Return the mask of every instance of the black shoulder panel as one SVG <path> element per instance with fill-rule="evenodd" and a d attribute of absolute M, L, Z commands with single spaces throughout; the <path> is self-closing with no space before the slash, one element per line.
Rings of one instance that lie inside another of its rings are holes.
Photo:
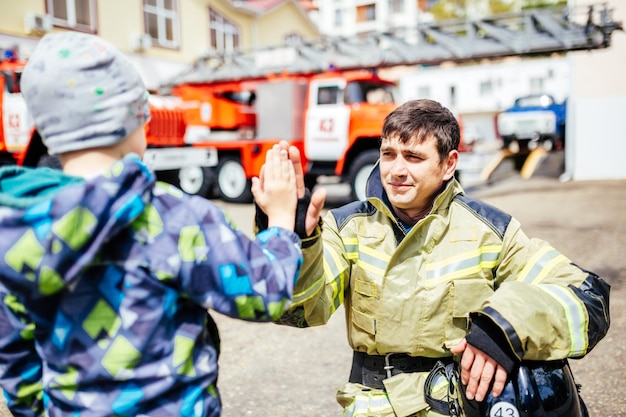
<path fill-rule="evenodd" d="M 467 195 L 458 194 L 454 199 L 466 207 L 487 224 L 502 237 L 503 237 L 508 226 L 511 220 L 511 216 L 508 214 L 482 201 L 465 196 Z"/>
<path fill-rule="evenodd" d="M 339 230 L 343 228 L 350 218 L 356 216 L 369 215 L 375 212 L 376 210 L 372 204 L 366 201 L 354 201 L 343 206 L 335 209 L 331 209 L 330 211 L 335 219 Z"/>

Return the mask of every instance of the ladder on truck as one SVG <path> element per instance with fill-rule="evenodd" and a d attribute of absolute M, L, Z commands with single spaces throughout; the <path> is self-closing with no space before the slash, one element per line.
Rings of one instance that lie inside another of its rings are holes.
<path fill-rule="evenodd" d="M 470 62 L 475 60 L 500 58 L 514 56 L 538 56 L 571 51 L 600 49 L 610 47 L 612 32 L 623 29 L 622 24 L 612 19 L 612 10 L 605 4 L 589 5 L 585 10 L 572 8 L 540 9 L 497 15 L 481 19 L 467 20 L 452 20 L 435 23 L 421 23 L 412 28 L 404 28 L 398 31 L 374 32 L 352 37 L 323 37 L 307 40 L 292 41 L 288 44 L 251 50 L 211 51 L 199 57 L 189 68 L 165 83 L 165 88 L 181 84 L 191 84 L 261 78 L 280 73 L 299 74 L 311 74 L 323 72 L 331 68 L 344 71 L 358 69 L 372 69 L 424 64 L 435 65 L 445 62 Z"/>

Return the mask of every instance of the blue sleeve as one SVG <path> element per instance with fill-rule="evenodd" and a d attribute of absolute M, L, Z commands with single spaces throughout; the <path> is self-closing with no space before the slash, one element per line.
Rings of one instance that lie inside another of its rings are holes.
<path fill-rule="evenodd" d="M 42 397 L 43 393 L 42 376 L 42 362 L 35 349 L 34 334 L 34 324 L 30 320 L 23 305 L 14 296 L 0 293 L 2 300 L 0 307 L 0 385 L 3 391 L 5 402 L 14 417 L 29 416 L 42 416 L 44 411 Z"/>
<path fill-rule="evenodd" d="M 219 207 L 204 200 L 204 206 L 195 208 L 200 215 L 197 223 L 182 229 L 178 241 L 179 252 L 181 256 L 181 284 L 186 295 L 205 307 L 216 311 L 231 317 L 254 321 L 266 321 L 278 319 L 292 300 L 294 284 L 299 274 L 302 261 L 300 246 L 300 240 L 296 234 L 285 229 L 273 227 L 261 232 L 253 240 L 235 227 Z"/>

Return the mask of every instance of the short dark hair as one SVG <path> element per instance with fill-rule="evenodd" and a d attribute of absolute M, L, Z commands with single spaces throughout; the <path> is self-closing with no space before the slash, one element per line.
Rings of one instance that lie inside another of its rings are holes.
<path fill-rule="evenodd" d="M 427 99 L 419 99 L 406 102 L 391 112 L 385 119 L 382 131 L 382 138 L 397 138 L 400 142 L 405 143 L 410 140 L 416 140 L 421 143 L 433 135 L 437 141 L 438 153 L 442 162 L 452 150 L 458 150 L 460 139 L 460 129 L 457 119 L 451 111 L 435 101 Z"/>

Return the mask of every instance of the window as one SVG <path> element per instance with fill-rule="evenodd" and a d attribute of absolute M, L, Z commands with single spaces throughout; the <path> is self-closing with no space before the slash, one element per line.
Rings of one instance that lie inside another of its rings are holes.
<path fill-rule="evenodd" d="M 404 10 L 404 0 L 388 0 L 388 2 L 389 6 L 388 6 L 391 13 L 402 13 Z"/>
<path fill-rule="evenodd" d="M 457 104 L 456 87 L 456 86 L 453 85 L 449 87 L 450 106 L 454 108 Z"/>
<path fill-rule="evenodd" d="M 82 31 L 94 33 L 96 31 L 95 0 L 47 0 L 48 13 L 53 16 L 53 23 L 58 26 L 66 27 Z"/>
<path fill-rule="evenodd" d="M 544 94 L 539 95 L 534 95 L 518 98 L 515 102 L 516 107 L 546 107 L 554 104 L 554 100 L 551 96 Z"/>
<path fill-rule="evenodd" d="M 176 0 L 144 0 L 144 15 L 145 33 L 149 34 L 153 40 L 154 44 L 165 47 L 174 48 L 178 48 L 178 13 Z"/>
<path fill-rule="evenodd" d="M 319 87 L 318 93 L 317 104 L 322 105 L 337 104 L 339 96 L 339 86 L 328 86 L 326 87 Z"/>
<path fill-rule="evenodd" d="M 358 6 L 356 10 L 357 12 L 357 22 L 374 21 L 376 18 L 376 8 L 375 4 L 370 4 L 368 5 Z"/>
<path fill-rule="evenodd" d="M 297 33 L 293 32 L 284 36 L 284 44 L 287 45 L 298 45 L 302 43 L 303 39 L 301 35 Z"/>
<path fill-rule="evenodd" d="M 389 103 L 393 103 L 393 99 L 392 86 L 382 83 L 362 81 L 353 81 L 348 83 L 344 91 L 344 101 L 346 104 L 367 103 L 372 104 Z"/>
<path fill-rule="evenodd" d="M 417 91 L 417 98 L 430 98 L 431 92 L 430 87 L 428 86 L 418 86 Z"/>
<path fill-rule="evenodd" d="M 481 81 L 480 84 L 479 88 L 480 92 L 480 96 L 488 96 L 492 95 L 493 89 L 493 84 L 491 80 L 487 80 L 489 81 Z"/>
<path fill-rule="evenodd" d="M 533 93 L 539 93 L 543 92 L 544 88 L 544 79 L 540 77 L 533 77 L 535 78 L 530 78 L 529 82 L 530 92 Z"/>
<path fill-rule="evenodd" d="M 21 74 L 22 74 L 21 70 L 13 72 L 11 71 L 6 71 L 0 72 L 0 77 L 3 77 L 4 79 L 5 92 L 10 93 L 21 93 L 20 86 Z M 2 94 L 2 91 L 0 91 L 0 94 Z"/>
<path fill-rule="evenodd" d="M 339 27 L 343 26 L 343 9 L 335 9 L 334 20 L 334 25 L 335 27 Z"/>
<path fill-rule="evenodd" d="M 231 51 L 239 47 L 240 33 L 239 28 L 232 22 L 212 8 L 209 8 L 210 20 L 210 41 L 211 47 L 219 51 Z"/>
<path fill-rule="evenodd" d="M 427 12 L 440 0 L 417 0 L 418 9 L 423 12 Z"/>

